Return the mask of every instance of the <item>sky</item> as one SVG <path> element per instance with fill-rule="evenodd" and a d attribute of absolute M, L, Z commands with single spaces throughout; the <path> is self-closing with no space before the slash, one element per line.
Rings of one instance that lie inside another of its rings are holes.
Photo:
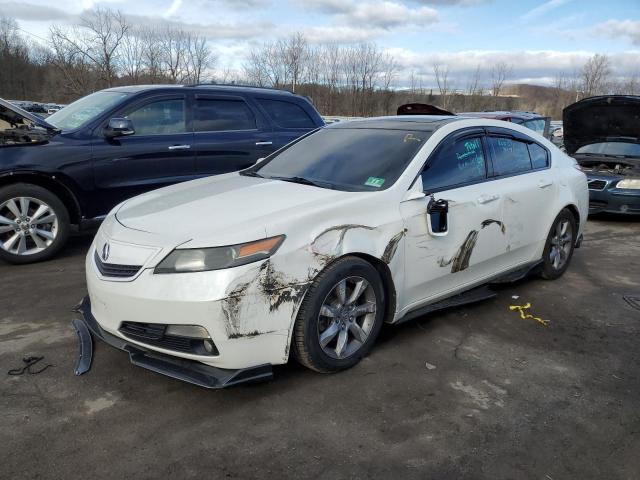
<path fill-rule="evenodd" d="M 217 57 L 217 69 L 240 69 L 247 52 L 264 42 L 302 31 L 311 44 L 333 42 L 345 44 L 370 41 L 394 56 L 400 67 L 399 82 L 406 82 L 411 73 L 423 76 L 427 85 L 431 83 L 433 64 L 449 66 L 455 87 L 464 88 L 463 83 L 479 65 L 486 76 L 491 65 L 503 60 L 513 68 L 508 81 L 550 85 L 558 74 L 572 75 L 596 52 L 610 55 L 614 74 L 621 77 L 640 75 L 640 0 L 284 0 L 80 0 L 38 0 L 12 1 L 0 0 L 0 14 L 15 18 L 23 31 L 45 39 L 51 24 L 72 24 L 84 11 L 98 5 L 123 11 L 134 24 L 172 23 L 206 36 Z"/>

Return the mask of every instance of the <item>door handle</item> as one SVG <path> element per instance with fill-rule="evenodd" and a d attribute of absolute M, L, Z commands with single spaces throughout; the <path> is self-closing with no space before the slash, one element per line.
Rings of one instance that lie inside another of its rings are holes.
<path fill-rule="evenodd" d="M 273 144 L 273 142 L 271 141 L 259 141 L 254 144 L 257 146 L 269 146 Z"/>
<path fill-rule="evenodd" d="M 496 194 L 493 195 L 482 195 L 477 199 L 478 203 L 483 204 L 489 203 L 493 201 L 500 199 L 500 195 Z"/>
<path fill-rule="evenodd" d="M 168 150 L 187 150 L 191 148 L 191 145 L 173 145 L 168 147 Z"/>
<path fill-rule="evenodd" d="M 553 181 L 552 180 L 542 179 L 540 181 L 539 179 L 538 186 L 540 188 L 545 188 L 552 185 L 553 183 Z"/>

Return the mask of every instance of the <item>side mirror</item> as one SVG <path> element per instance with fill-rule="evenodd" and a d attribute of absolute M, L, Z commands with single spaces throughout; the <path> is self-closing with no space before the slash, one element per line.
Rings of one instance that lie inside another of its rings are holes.
<path fill-rule="evenodd" d="M 448 232 L 448 201 L 443 199 L 436 200 L 432 195 L 427 207 L 427 212 L 429 217 L 428 225 L 429 233 L 434 236 L 445 236 Z"/>
<path fill-rule="evenodd" d="M 105 137 L 109 138 L 113 138 L 123 136 L 131 135 L 135 133 L 132 121 L 126 118 L 111 118 L 109 122 L 104 131 Z"/>

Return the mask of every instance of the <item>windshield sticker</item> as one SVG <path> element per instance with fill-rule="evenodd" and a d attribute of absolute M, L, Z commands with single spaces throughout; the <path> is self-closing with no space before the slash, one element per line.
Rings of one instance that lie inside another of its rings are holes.
<path fill-rule="evenodd" d="M 369 177 L 365 183 L 363 185 L 379 188 L 384 184 L 385 180 L 384 178 L 374 177 Z"/>
<path fill-rule="evenodd" d="M 404 143 L 411 141 L 421 142 L 421 139 L 417 137 L 412 133 L 409 133 L 404 136 Z"/>

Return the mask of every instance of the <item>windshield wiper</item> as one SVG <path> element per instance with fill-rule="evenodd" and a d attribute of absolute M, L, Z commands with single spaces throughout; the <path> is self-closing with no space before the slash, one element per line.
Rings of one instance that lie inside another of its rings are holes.
<path fill-rule="evenodd" d="M 285 176 L 273 176 L 269 177 L 265 177 L 273 180 L 288 181 L 288 182 L 297 183 L 301 184 L 314 186 L 322 188 L 335 189 L 335 186 L 331 183 L 314 180 L 309 179 L 304 177 L 296 176 L 287 177 Z"/>
<path fill-rule="evenodd" d="M 265 178 L 265 177 L 254 171 L 243 171 L 239 172 L 240 175 L 245 176 L 260 178 Z"/>

